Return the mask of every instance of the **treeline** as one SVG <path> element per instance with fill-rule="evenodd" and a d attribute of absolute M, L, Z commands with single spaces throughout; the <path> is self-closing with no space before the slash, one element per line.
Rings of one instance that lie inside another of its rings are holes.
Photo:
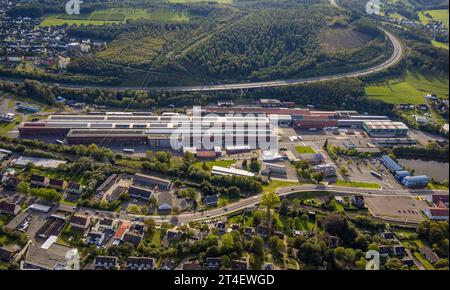
<path fill-rule="evenodd" d="M 179 61 L 185 67 L 212 77 L 235 79 L 241 77 L 255 80 L 262 80 L 292 76 L 315 67 L 320 50 L 316 35 L 326 23 L 325 16 L 329 17 L 338 16 L 339 11 L 330 7 L 310 6 L 303 6 L 299 8 L 287 10 L 277 9 L 263 9 L 253 12 L 226 29 L 223 33 L 215 34 L 204 44 L 196 48 Z"/>
<path fill-rule="evenodd" d="M 364 82 L 357 79 L 337 80 L 277 88 L 268 88 L 251 90 L 245 93 L 237 92 L 212 92 L 208 93 L 196 92 L 139 91 L 135 90 L 125 91 L 86 88 L 80 89 L 72 89 L 55 86 L 50 87 L 35 81 L 26 80 L 22 83 L 15 83 L 7 81 L 0 81 L 0 90 L 20 96 L 30 98 L 43 103 L 54 105 L 56 96 L 61 96 L 69 100 L 119 108 L 138 109 L 148 109 L 155 106 L 164 107 L 171 105 L 179 107 L 198 105 L 204 105 L 222 99 L 238 100 L 243 99 L 250 101 L 262 98 L 277 98 L 283 101 L 292 101 L 299 105 L 312 105 L 322 109 L 344 109 L 390 115 L 393 109 L 393 105 L 364 97 Z"/>
<path fill-rule="evenodd" d="M 449 144 L 441 146 L 435 142 L 431 142 L 425 147 L 394 147 L 393 150 L 394 155 L 399 158 L 411 159 L 432 160 L 442 162 L 449 162 Z"/>

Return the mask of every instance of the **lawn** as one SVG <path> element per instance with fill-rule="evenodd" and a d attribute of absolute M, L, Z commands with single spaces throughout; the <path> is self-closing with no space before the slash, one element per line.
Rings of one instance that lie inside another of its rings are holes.
<path fill-rule="evenodd" d="M 434 93 L 443 98 L 448 98 L 449 84 L 448 76 L 440 75 L 436 73 L 427 73 L 408 70 L 401 80 L 391 81 L 390 83 L 383 85 L 379 85 L 369 86 L 365 88 L 366 95 L 371 98 L 381 100 L 388 103 L 397 104 L 409 103 L 414 104 L 421 104 L 425 101 L 424 96 L 429 93 Z"/>
<path fill-rule="evenodd" d="M 431 19 L 430 18 L 425 15 L 429 14 L 433 20 L 437 21 L 441 21 L 446 27 L 449 27 L 449 13 L 447 9 L 443 9 L 439 10 L 429 10 L 419 13 L 419 18 L 421 23 L 426 25 Z"/>
<path fill-rule="evenodd" d="M 300 154 L 313 154 L 317 152 L 311 147 L 309 146 L 298 146 L 294 148 L 296 149 L 296 151 Z"/>
<path fill-rule="evenodd" d="M 433 40 L 432 41 L 432 45 L 438 48 L 442 48 L 446 50 L 449 50 L 449 45 L 445 43 Z"/>
<path fill-rule="evenodd" d="M 336 186 L 349 187 L 362 188 L 366 188 L 381 189 L 381 187 L 379 184 L 375 183 L 363 182 L 357 181 L 353 181 L 337 180 L 335 184 Z"/>
<path fill-rule="evenodd" d="M 10 122 L 12 123 L 4 122 L 0 122 L 0 136 L 4 136 L 5 135 L 10 131 L 14 129 L 17 125 L 16 123 L 21 123 L 22 121 L 22 116 L 20 115 L 16 115 L 16 121 Z"/>
<path fill-rule="evenodd" d="M 435 269 L 433 265 L 428 262 L 419 252 L 414 252 L 414 255 L 420 262 L 425 268 L 427 270 L 433 270 Z"/>
<path fill-rule="evenodd" d="M 124 23 L 129 20 L 143 19 L 160 22 L 185 22 L 189 21 L 189 17 L 184 13 L 177 12 L 164 9 L 160 9 L 155 11 L 151 11 L 146 9 L 116 8 L 109 9 L 95 11 L 89 14 L 72 15 L 60 14 L 52 14 L 45 16 L 44 20 L 40 24 L 40 26 L 54 26 L 67 24 L 70 25 L 94 25 L 117 24 Z"/>
<path fill-rule="evenodd" d="M 288 181 L 277 180 L 274 180 L 270 181 L 269 185 L 264 185 L 263 188 L 263 192 L 269 192 L 274 191 L 278 189 L 283 187 L 287 187 L 291 186 L 300 185 L 300 183 Z"/>
<path fill-rule="evenodd" d="M 205 162 L 211 170 L 213 166 L 228 167 L 229 167 L 235 163 L 235 161 L 233 160 L 220 160 L 216 161 L 205 161 Z M 203 161 L 199 161 L 193 165 L 199 168 L 202 168 L 204 162 Z"/>

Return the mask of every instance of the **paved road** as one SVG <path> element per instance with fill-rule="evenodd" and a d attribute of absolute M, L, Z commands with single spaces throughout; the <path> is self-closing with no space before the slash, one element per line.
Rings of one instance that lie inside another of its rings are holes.
<path fill-rule="evenodd" d="M 160 91 L 200 92 L 233 90 L 262 88 L 281 87 L 301 84 L 305 84 L 331 80 L 335 80 L 352 77 L 360 77 L 384 70 L 394 65 L 402 59 L 403 49 L 399 39 L 389 32 L 385 30 L 383 30 L 392 43 L 394 49 L 391 57 L 382 63 L 373 67 L 351 72 L 337 74 L 325 76 L 284 80 L 279 80 L 260 82 L 238 83 L 232 84 L 210 85 L 188 86 L 147 87 L 127 86 L 104 86 L 88 85 L 66 84 L 58 84 L 61 87 L 76 89 L 90 88 L 103 89 L 128 90 L 143 90 L 141 89 Z M 18 82 L 23 81 L 16 78 L 0 77 L 2 79 Z M 47 82 L 42 82 L 48 84 L 54 84 Z"/>
<path fill-rule="evenodd" d="M 153 218 L 158 225 L 164 222 L 170 222 L 178 224 L 184 224 L 193 221 L 216 218 L 233 212 L 236 212 L 260 203 L 262 193 L 248 198 L 242 199 L 235 203 L 230 204 L 224 207 L 209 210 L 204 212 L 186 213 L 175 216 L 149 216 L 135 215 L 124 213 L 113 213 L 105 211 L 97 211 L 85 208 L 80 209 L 80 212 L 91 214 L 97 213 L 108 216 L 115 215 L 119 215 L 120 218 L 129 220 L 133 218 Z M 281 197 L 296 193 L 307 192 L 331 192 L 337 194 L 357 194 L 375 196 L 412 196 L 436 193 L 448 193 L 448 191 L 420 190 L 407 190 L 403 189 L 399 190 L 383 190 L 346 187 L 341 187 L 322 185 L 315 185 L 310 184 L 281 188 L 275 192 Z M 60 209 L 72 211 L 72 207 L 60 204 Z"/>

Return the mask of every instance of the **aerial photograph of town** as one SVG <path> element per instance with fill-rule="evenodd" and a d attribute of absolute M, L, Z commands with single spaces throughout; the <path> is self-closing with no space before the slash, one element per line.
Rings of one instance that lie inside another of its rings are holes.
<path fill-rule="evenodd" d="M 1 0 L 0 11 L 0 270 L 12 272 L 24 270 L 62 270 L 136 272 L 147 271 L 177 273 L 169 284 L 206 286 L 223 285 L 267 285 L 280 282 L 275 273 L 312 270 L 335 271 L 449 270 L 449 0 Z M 212 280 L 209 270 L 233 270 Z M 258 269 L 258 276 L 245 275 Z"/>

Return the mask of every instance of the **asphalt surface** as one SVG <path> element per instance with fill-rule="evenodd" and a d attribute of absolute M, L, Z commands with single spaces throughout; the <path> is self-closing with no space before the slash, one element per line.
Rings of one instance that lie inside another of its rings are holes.
<path fill-rule="evenodd" d="M 286 80 L 279 80 L 260 82 L 239 83 L 229 84 L 209 85 L 187 86 L 175 86 L 155 87 L 121 86 L 104 86 L 88 85 L 66 84 L 60 83 L 59 86 L 64 88 L 81 89 L 85 88 L 102 89 L 127 90 L 148 90 L 163 91 L 196 92 L 235 90 L 248 89 L 266 88 L 281 87 L 302 84 L 314 83 L 324 81 L 335 80 L 347 78 L 364 76 L 384 70 L 394 65 L 402 59 L 403 49 L 400 40 L 389 32 L 385 30 L 383 30 L 392 43 L 394 48 L 393 54 L 384 62 L 373 67 L 351 72 L 336 74 L 332 75 L 306 78 L 302 78 Z M 17 82 L 23 81 L 23 79 L 4 77 L 0 77 L 2 79 Z M 41 82 L 50 85 L 56 84 L 53 82 Z"/>

